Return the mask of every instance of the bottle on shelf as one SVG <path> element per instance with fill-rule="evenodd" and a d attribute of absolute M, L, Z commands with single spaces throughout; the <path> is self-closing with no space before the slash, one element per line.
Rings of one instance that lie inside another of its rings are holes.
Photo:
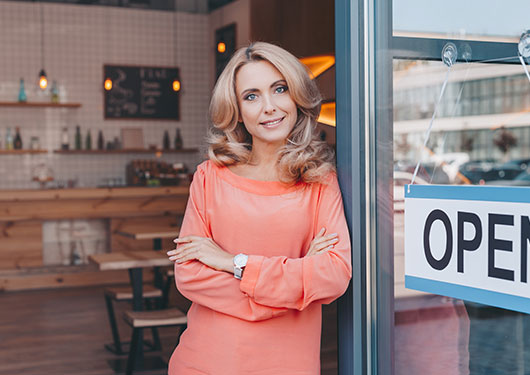
<path fill-rule="evenodd" d="M 55 80 L 54 80 L 52 84 L 51 91 L 51 102 L 54 103 L 59 103 L 59 98 L 57 84 Z"/>
<path fill-rule="evenodd" d="M 76 125 L 75 140 L 75 150 L 81 150 L 82 143 L 81 136 L 80 126 L 78 125 Z"/>
<path fill-rule="evenodd" d="M 21 102 L 26 102 L 27 100 L 27 96 L 25 90 L 24 84 L 24 80 L 22 77 L 20 80 L 19 88 L 18 101 Z"/>
<path fill-rule="evenodd" d="M 119 137 L 115 136 L 117 137 L 114 137 L 113 146 L 112 150 L 120 150 L 122 148 L 121 141 L 120 143 Z"/>
<path fill-rule="evenodd" d="M 30 149 L 32 150 L 36 150 L 40 149 L 40 144 L 39 137 L 35 136 L 32 136 L 30 139 Z"/>
<path fill-rule="evenodd" d="M 18 127 L 16 127 L 16 133 L 15 135 L 13 147 L 18 150 L 22 149 L 22 139 L 20 133 L 20 128 Z"/>
<path fill-rule="evenodd" d="M 165 150 L 169 150 L 170 148 L 170 141 L 169 134 L 167 130 L 164 131 L 163 140 L 163 149 Z"/>
<path fill-rule="evenodd" d="M 177 128 L 176 131 L 174 142 L 174 146 L 176 150 L 179 150 L 183 148 L 183 141 L 181 135 L 180 128 Z"/>
<path fill-rule="evenodd" d="M 11 128 L 9 127 L 7 127 L 6 133 L 5 148 L 8 150 L 12 150 L 13 148 L 13 138 L 11 132 Z"/>
<path fill-rule="evenodd" d="M 100 129 L 98 133 L 97 145 L 97 149 L 100 150 L 104 150 L 105 148 L 105 144 L 102 131 Z"/>
<path fill-rule="evenodd" d="M 61 137 L 61 149 L 64 150 L 69 150 L 69 138 L 68 131 L 67 127 L 63 127 Z"/>
<path fill-rule="evenodd" d="M 92 150 L 92 141 L 90 129 L 86 131 L 87 132 L 85 140 L 85 149 L 88 150 Z"/>

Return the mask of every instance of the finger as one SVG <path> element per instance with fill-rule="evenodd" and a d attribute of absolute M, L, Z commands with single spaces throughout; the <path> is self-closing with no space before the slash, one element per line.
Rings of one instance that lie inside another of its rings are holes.
<path fill-rule="evenodd" d="M 312 240 L 316 243 L 317 243 L 328 240 L 339 237 L 337 233 L 333 233 L 331 234 L 325 235 L 320 237 L 316 237 Z"/>
<path fill-rule="evenodd" d="M 171 261 L 175 261 L 178 263 L 182 261 L 182 259 L 194 259 L 195 250 L 191 249 L 186 250 L 188 251 L 182 252 L 169 258 Z"/>
<path fill-rule="evenodd" d="M 173 257 L 178 256 L 185 253 L 196 246 L 192 243 L 187 243 L 189 244 L 181 245 L 175 249 L 167 252 L 167 254 L 170 258 Z"/>
<path fill-rule="evenodd" d="M 317 252 L 316 254 L 324 253 L 328 251 L 333 249 L 334 247 L 335 246 L 331 245 L 329 246 L 328 246 L 325 248 L 318 251 Z"/>
<path fill-rule="evenodd" d="M 338 238 L 334 238 L 326 241 L 324 241 L 317 247 L 320 249 L 326 248 L 327 247 L 331 245 L 334 245 L 339 242 L 339 240 Z"/>
<path fill-rule="evenodd" d="M 196 256 L 196 253 L 192 251 L 183 255 L 175 257 L 175 259 L 174 261 L 179 264 L 182 263 L 193 260 L 198 260 Z"/>
<path fill-rule="evenodd" d="M 187 236 L 185 237 L 176 238 L 172 241 L 175 243 L 181 243 L 192 242 L 193 238 L 192 240 L 191 236 Z"/>

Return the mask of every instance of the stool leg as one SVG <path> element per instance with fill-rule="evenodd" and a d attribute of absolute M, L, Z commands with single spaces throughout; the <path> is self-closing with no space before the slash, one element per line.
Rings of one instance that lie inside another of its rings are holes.
<path fill-rule="evenodd" d="M 162 293 L 162 308 L 167 308 L 169 303 L 169 293 L 171 285 L 173 281 L 173 277 L 168 276 L 166 279 L 166 281 L 163 286 Z"/>
<path fill-rule="evenodd" d="M 136 355 L 139 337 L 140 331 L 141 333 L 142 328 L 133 328 L 132 336 L 131 340 L 131 344 L 127 361 L 126 370 L 126 375 L 132 375 L 135 365 Z"/>
<path fill-rule="evenodd" d="M 153 350 L 159 351 L 160 349 L 161 351 L 161 344 L 158 332 L 158 330 L 156 327 L 152 327 L 151 330 L 152 330 L 153 344 Z"/>
<path fill-rule="evenodd" d="M 112 301 L 110 296 L 106 295 L 105 294 L 105 298 L 108 315 L 114 346 L 114 350 L 116 354 L 124 354 L 121 347 L 121 343 L 118 330 L 113 307 Z"/>

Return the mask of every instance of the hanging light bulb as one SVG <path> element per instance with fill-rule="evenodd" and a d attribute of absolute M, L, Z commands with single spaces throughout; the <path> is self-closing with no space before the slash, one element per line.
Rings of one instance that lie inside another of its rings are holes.
<path fill-rule="evenodd" d="M 44 70 L 44 17 L 43 6 L 41 2 L 40 7 L 40 13 L 41 35 L 41 69 L 39 73 L 39 86 L 41 90 L 45 90 L 48 84 L 48 82 L 46 74 Z"/>
<path fill-rule="evenodd" d="M 181 84 L 179 80 L 177 79 L 176 78 L 173 82 L 172 86 L 174 91 L 176 92 L 180 91 L 181 87 Z"/>
<path fill-rule="evenodd" d="M 106 78 L 106 80 L 104 82 L 104 87 L 106 91 L 110 91 L 112 88 L 113 84 L 111 79 L 110 78 Z"/>
<path fill-rule="evenodd" d="M 217 51 L 220 53 L 224 53 L 226 50 L 226 44 L 223 42 L 219 42 L 217 46 Z"/>
<path fill-rule="evenodd" d="M 48 82 L 46 74 L 43 68 L 40 72 L 39 75 L 39 86 L 41 89 L 42 90 L 46 89 Z"/>

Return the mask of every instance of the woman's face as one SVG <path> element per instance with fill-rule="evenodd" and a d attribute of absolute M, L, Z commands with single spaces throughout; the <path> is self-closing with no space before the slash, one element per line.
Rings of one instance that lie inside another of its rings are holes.
<path fill-rule="evenodd" d="M 263 146 L 276 148 L 282 146 L 296 123 L 297 117 L 297 107 L 291 97 L 284 77 L 273 65 L 265 61 L 258 61 L 249 63 L 241 67 L 236 75 L 236 92 L 240 113 L 240 121 L 244 122 L 245 127 L 252 137 L 253 150 Z"/>

